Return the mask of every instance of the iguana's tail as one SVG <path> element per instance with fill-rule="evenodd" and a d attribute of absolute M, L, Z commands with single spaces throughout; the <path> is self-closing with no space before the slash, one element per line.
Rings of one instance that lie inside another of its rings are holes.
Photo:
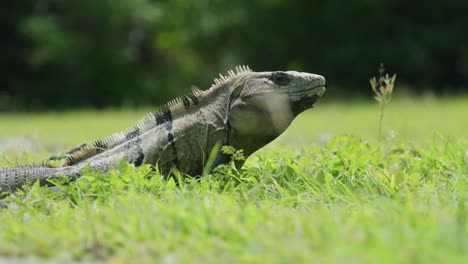
<path fill-rule="evenodd" d="M 78 167 L 74 166 L 62 167 L 53 167 L 45 165 L 27 165 L 23 166 L 20 166 L 0 169 L 0 193 L 5 192 L 12 192 L 21 187 L 28 182 L 35 183 L 33 182 L 39 181 L 41 185 L 45 185 L 50 184 L 48 180 L 56 178 L 63 176 L 68 177 L 74 179 L 79 178 L 81 174 Z"/>

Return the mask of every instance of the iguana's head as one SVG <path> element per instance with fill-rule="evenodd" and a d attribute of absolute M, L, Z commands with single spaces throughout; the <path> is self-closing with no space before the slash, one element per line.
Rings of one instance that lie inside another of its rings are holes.
<path fill-rule="evenodd" d="M 271 141 L 281 134 L 290 124 L 295 117 L 305 110 L 311 108 L 314 104 L 325 92 L 325 78 L 319 75 L 293 71 L 276 71 L 272 72 L 245 72 L 235 76 L 229 81 L 232 86 L 232 90 L 228 120 L 231 129 L 230 140 L 230 144 L 239 149 L 243 149 L 248 155 Z"/>

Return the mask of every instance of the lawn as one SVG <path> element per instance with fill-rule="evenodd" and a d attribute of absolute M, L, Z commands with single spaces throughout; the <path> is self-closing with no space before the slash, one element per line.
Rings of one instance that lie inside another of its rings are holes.
<path fill-rule="evenodd" d="M 228 166 L 200 180 L 185 179 L 178 185 L 172 180 L 163 180 L 145 167 L 136 169 L 126 164 L 120 164 L 119 169 L 107 174 L 91 173 L 63 188 L 61 193 L 33 185 L 3 200 L 0 212 L 0 257 L 54 259 L 59 261 L 96 260 L 111 263 L 395 263 L 468 263 L 468 98 L 398 98 L 390 104 L 384 117 L 383 138 L 380 148 L 377 143 L 378 121 L 378 105 L 373 102 L 358 101 L 345 103 L 323 101 L 314 108 L 299 116 L 285 134 L 247 160 L 246 166 L 239 171 Z M 64 113 L 0 114 L 0 139 L 24 136 L 40 143 L 42 150 L 32 153 L 9 153 L 0 157 L 0 166 L 34 161 L 87 140 L 98 139 L 135 123 L 148 109 L 68 112 Z"/>

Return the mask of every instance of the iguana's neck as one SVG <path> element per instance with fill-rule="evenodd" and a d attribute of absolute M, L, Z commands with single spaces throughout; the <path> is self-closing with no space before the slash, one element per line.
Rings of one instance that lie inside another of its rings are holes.
<path fill-rule="evenodd" d="M 227 125 L 231 92 L 231 87 L 229 83 L 225 83 L 212 89 L 199 93 L 196 97 L 189 100 L 185 97 L 181 99 L 183 103 L 169 105 L 168 112 L 165 117 L 160 118 L 165 122 L 157 125 L 154 132 L 149 131 L 147 136 L 142 135 L 142 139 L 143 145 L 147 145 L 144 149 L 145 155 L 149 158 L 144 162 L 149 163 L 158 162 L 161 168 L 169 168 L 174 167 L 188 174 L 200 172 L 213 149 L 218 144 L 226 144 L 229 134 L 229 129 Z M 155 144 L 150 142 L 149 146 L 145 142 L 153 141 L 148 137 L 152 134 L 158 138 L 159 143 Z M 151 160 L 152 152 L 156 154 L 157 160 Z"/>

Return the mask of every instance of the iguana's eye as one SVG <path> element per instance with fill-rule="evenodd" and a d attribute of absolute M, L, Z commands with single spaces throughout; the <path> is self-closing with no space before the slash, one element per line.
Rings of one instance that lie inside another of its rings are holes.
<path fill-rule="evenodd" d="M 291 79 L 288 74 L 287 74 L 283 72 L 275 72 L 271 74 L 270 78 L 275 84 L 283 86 L 288 84 L 291 80 Z"/>

